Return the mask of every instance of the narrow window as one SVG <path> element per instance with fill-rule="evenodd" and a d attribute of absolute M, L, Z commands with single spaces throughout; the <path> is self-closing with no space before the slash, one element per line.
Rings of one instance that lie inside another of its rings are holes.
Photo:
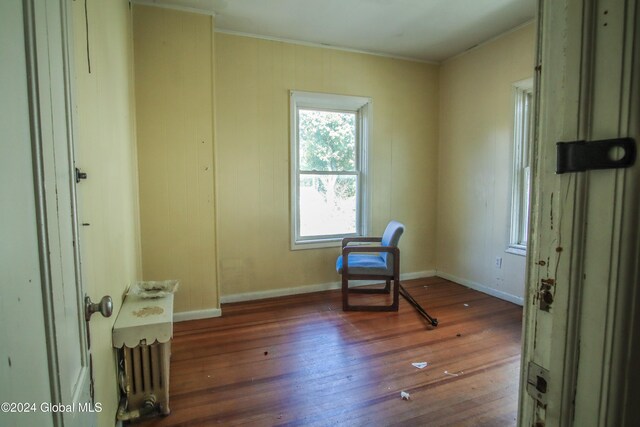
<path fill-rule="evenodd" d="M 300 92 L 291 92 L 291 145 L 292 235 L 292 249 L 300 249 L 333 246 L 339 246 L 341 239 L 347 236 L 365 235 L 367 220 L 366 195 L 367 191 L 366 174 L 367 142 L 370 107 L 370 98 Z"/>
<path fill-rule="evenodd" d="M 530 153 L 532 102 L 532 80 L 528 79 L 514 84 L 515 101 L 514 108 L 514 145 L 511 214 L 510 241 L 508 252 L 526 256 L 529 216 L 529 207 L 531 180 Z"/>

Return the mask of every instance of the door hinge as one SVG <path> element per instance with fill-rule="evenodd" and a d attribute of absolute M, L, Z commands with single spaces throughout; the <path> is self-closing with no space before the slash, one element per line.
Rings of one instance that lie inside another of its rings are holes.
<path fill-rule="evenodd" d="M 627 168 L 634 164 L 636 156 L 636 148 L 634 139 L 626 137 L 613 139 L 594 141 L 585 141 L 559 142 L 556 144 L 557 150 L 557 164 L 556 173 L 561 174 L 569 172 L 581 172 L 589 170 L 600 169 Z"/>
<path fill-rule="evenodd" d="M 87 174 L 86 172 L 82 172 L 79 168 L 76 167 L 75 170 L 75 179 L 76 183 L 78 183 L 82 180 L 87 179 Z"/>
<path fill-rule="evenodd" d="M 95 398 L 94 381 L 93 362 L 92 355 L 93 354 L 89 353 L 89 382 L 90 380 L 89 387 L 89 392 L 92 404 L 95 404 Z"/>
<path fill-rule="evenodd" d="M 550 378 L 549 377 L 549 371 L 533 362 L 531 360 L 528 364 L 527 383 L 527 393 L 537 401 L 540 405 L 546 406 L 547 402 L 547 392 Z"/>

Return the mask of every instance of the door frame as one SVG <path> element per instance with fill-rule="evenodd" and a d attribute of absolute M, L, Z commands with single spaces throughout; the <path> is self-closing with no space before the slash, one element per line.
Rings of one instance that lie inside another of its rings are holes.
<path fill-rule="evenodd" d="M 556 143 L 577 140 L 593 141 L 631 135 L 638 143 L 640 115 L 640 18 L 638 0 L 539 0 L 535 85 L 536 100 L 533 166 L 532 212 L 530 226 L 530 255 L 528 260 L 518 424 L 522 426 L 541 425 L 553 426 L 588 425 L 632 425 L 640 416 L 640 408 L 630 400 L 639 392 L 639 374 L 633 365 L 640 355 L 639 321 L 640 241 L 640 165 L 625 169 L 585 172 L 556 175 Z M 545 404 L 527 394 L 529 362 L 549 371 Z M 539 308 L 544 285 L 551 291 L 553 302 L 548 311 Z"/>

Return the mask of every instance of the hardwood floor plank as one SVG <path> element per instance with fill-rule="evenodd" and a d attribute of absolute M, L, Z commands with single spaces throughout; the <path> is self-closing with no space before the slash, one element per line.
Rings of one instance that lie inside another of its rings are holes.
<path fill-rule="evenodd" d="M 171 364 L 170 416 L 146 421 L 138 425 L 151 426 L 241 425 L 246 426 L 409 425 L 426 426 L 467 425 L 506 426 L 515 425 L 518 394 L 522 308 L 517 306 L 436 277 L 402 282 L 405 287 L 440 323 L 436 329 L 429 325 L 402 299 L 399 312 L 342 312 L 339 290 L 223 305 L 223 317 L 175 324 Z M 411 362 L 429 362 L 425 369 L 416 369 Z M 400 391 L 408 391 L 412 398 L 407 401 L 400 398 Z M 358 295 L 373 299 L 381 295 Z"/>

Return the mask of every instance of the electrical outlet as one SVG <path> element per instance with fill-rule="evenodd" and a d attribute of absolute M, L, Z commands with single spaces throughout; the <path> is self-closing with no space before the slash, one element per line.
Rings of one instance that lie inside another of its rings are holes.
<path fill-rule="evenodd" d="M 502 265 L 502 257 L 496 257 L 495 262 L 495 266 L 497 269 L 501 269 Z"/>

